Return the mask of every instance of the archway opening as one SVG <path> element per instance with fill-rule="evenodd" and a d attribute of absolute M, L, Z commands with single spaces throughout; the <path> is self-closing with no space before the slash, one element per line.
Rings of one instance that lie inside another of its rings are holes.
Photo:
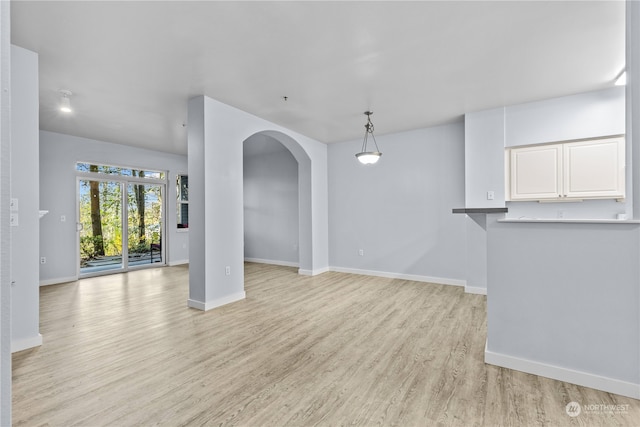
<path fill-rule="evenodd" d="M 263 131 L 252 135 L 243 142 L 244 214 L 244 251 L 246 260 L 280 265 L 297 266 L 301 273 L 312 269 L 311 224 L 311 205 L 310 192 L 311 172 L 309 156 L 296 141 L 282 133 L 274 131 Z"/>
<path fill-rule="evenodd" d="M 257 262 L 299 267 L 299 238 L 298 163 L 290 151 L 274 138 L 257 133 L 243 142 L 243 172 L 244 228 L 244 251 L 245 261 Z"/>

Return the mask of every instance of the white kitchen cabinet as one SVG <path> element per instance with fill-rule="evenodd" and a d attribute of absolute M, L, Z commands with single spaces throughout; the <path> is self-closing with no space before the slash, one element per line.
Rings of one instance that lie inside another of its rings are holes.
<path fill-rule="evenodd" d="M 528 200 L 553 199 L 561 197 L 562 193 L 562 145 L 544 145 L 511 149 L 510 156 L 510 166 L 511 170 L 510 177 L 510 200 Z"/>
<path fill-rule="evenodd" d="M 608 138 L 514 148 L 510 149 L 509 164 L 510 172 L 509 176 L 510 200 L 575 200 L 605 198 L 615 198 L 620 199 L 625 197 L 625 147 L 624 136 Z"/>
<path fill-rule="evenodd" d="M 563 144 L 564 152 L 564 196 L 570 198 L 625 198 L 625 145 L 623 137 L 600 140 L 583 141 Z"/>

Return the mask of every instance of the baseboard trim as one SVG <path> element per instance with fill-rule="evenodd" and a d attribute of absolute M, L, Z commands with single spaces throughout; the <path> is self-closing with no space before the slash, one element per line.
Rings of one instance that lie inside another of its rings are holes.
<path fill-rule="evenodd" d="M 324 268 L 312 270 L 300 269 L 298 270 L 298 274 L 308 276 L 314 276 L 331 271 L 329 267 L 324 267 Z"/>
<path fill-rule="evenodd" d="M 228 304 L 241 300 L 246 298 L 246 293 L 244 291 L 233 294 L 220 298 L 215 299 L 210 301 L 203 302 L 195 300 L 188 299 L 188 307 L 194 308 L 199 310 L 206 311 Z"/>
<path fill-rule="evenodd" d="M 58 278 L 42 280 L 39 282 L 39 286 L 46 286 L 76 281 L 78 280 L 78 276 L 71 276 L 67 277 Z"/>
<path fill-rule="evenodd" d="M 43 338 L 41 334 L 36 335 L 38 336 L 16 340 L 12 340 L 11 345 L 11 352 L 13 353 L 32 348 L 36 347 L 41 346 L 43 342 Z"/>
<path fill-rule="evenodd" d="M 170 266 L 175 266 L 187 264 L 189 263 L 189 260 L 187 259 L 183 259 L 185 260 L 180 260 L 168 262 L 167 265 Z"/>
<path fill-rule="evenodd" d="M 589 373 L 560 367 L 502 354 L 489 351 L 485 345 L 485 363 L 519 371 L 557 380 L 629 397 L 636 399 L 640 399 L 640 385 Z"/>
<path fill-rule="evenodd" d="M 484 287 L 479 287 L 469 286 L 465 285 L 465 293 L 473 294 L 486 295 L 487 295 L 487 289 Z"/>
<path fill-rule="evenodd" d="M 248 262 L 275 265 L 281 266 L 292 267 L 299 267 L 299 263 L 295 262 L 283 261 L 275 260 L 271 260 L 256 258 L 249 258 L 245 257 L 243 261 Z"/>
<path fill-rule="evenodd" d="M 330 270 L 337 272 L 371 276 L 415 281 L 457 286 L 466 286 L 466 282 L 465 280 L 436 277 L 386 272 L 338 267 L 331 267 Z"/>

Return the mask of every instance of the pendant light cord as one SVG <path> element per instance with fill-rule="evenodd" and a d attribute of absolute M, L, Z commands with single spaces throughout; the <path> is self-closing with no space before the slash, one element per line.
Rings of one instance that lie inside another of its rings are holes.
<path fill-rule="evenodd" d="M 371 112 L 364 112 L 367 116 L 367 122 L 365 125 L 365 134 L 362 146 L 361 152 L 366 152 L 367 145 L 368 139 L 368 135 L 371 134 L 372 139 L 373 139 L 376 150 L 376 152 L 379 152 L 379 149 L 377 145 L 377 142 L 373 133 L 374 131 L 374 126 L 369 116 L 373 113 Z"/>

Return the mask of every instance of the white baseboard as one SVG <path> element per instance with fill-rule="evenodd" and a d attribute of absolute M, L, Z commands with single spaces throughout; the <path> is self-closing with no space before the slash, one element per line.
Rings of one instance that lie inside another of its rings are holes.
<path fill-rule="evenodd" d="M 256 258 L 244 258 L 244 261 L 247 262 L 276 265 L 290 267 L 299 267 L 299 263 L 295 262 L 283 261 L 275 260 L 271 260 Z"/>
<path fill-rule="evenodd" d="M 303 269 L 299 269 L 297 274 L 308 276 L 315 276 L 330 271 L 379 277 L 408 280 L 440 284 L 459 286 L 465 287 L 465 292 L 477 294 L 482 294 L 486 295 L 486 288 L 466 287 L 466 280 L 453 279 L 425 276 L 367 270 L 338 267 L 325 267 L 318 269 L 311 270 Z M 251 258 L 245 258 L 245 261 L 252 262 L 297 267 L 299 265 L 285 262 Z"/>
<path fill-rule="evenodd" d="M 198 309 L 203 311 L 207 311 L 227 304 L 235 302 L 240 300 L 245 299 L 246 295 L 244 291 L 213 300 L 204 302 L 188 299 L 188 306 L 192 308 Z"/>
<path fill-rule="evenodd" d="M 426 276 L 397 273 L 384 272 L 378 271 L 338 267 L 330 267 L 331 271 L 354 274 L 373 276 L 380 277 L 415 281 L 457 286 L 466 286 L 466 282 L 465 280 Z"/>
<path fill-rule="evenodd" d="M 175 266 L 187 264 L 189 263 L 189 260 L 187 259 L 185 259 L 183 260 L 172 261 L 166 264 L 169 266 Z"/>
<path fill-rule="evenodd" d="M 40 286 L 45 286 L 58 284 L 71 282 L 79 280 L 77 276 L 70 276 L 68 277 L 57 278 L 51 279 L 41 280 L 39 283 Z"/>
<path fill-rule="evenodd" d="M 487 295 L 487 288 L 485 287 L 479 287 L 469 286 L 465 285 L 465 293 L 473 294 L 486 295 Z"/>
<path fill-rule="evenodd" d="M 331 271 L 330 267 L 324 267 L 324 268 L 312 270 L 300 269 L 298 270 L 298 274 L 308 276 L 314 276 L 327 272 Z"/>
<path fill-rule="evenodd" d="M 38 336 L 16 340 L 12 340 L 11 345 L 11 352 L 13 353 L 35 347 L 42 345 L 43 341 L 43 338 L 41 334 L 36 335 Z"/>
<path fill-rule="evenodd" d="M 555 366 L 498 353 L 491 352 L 485 346 L 485 363 L 536 375 L 570 383 L 616 394 L 636 399 L 640 399 L 640 384 L 636 384 L 593 374 Z"/>

